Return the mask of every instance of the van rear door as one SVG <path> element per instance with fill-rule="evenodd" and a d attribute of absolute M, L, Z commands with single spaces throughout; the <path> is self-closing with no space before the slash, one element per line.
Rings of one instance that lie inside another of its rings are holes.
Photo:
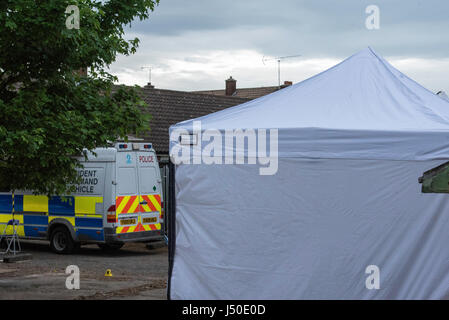
<path fill-rule="evenodd" d="M 158 166 L 155 152 L 151 150 L 152 151 L 138 151 L 137 156 L 138 175 L 142 223 L 144 230 L 161 230 L 161 190 L 162 190 L 159 166 Z"/>
<path fill-rule="evenodd" d="M 117 152 L 117 161 L 116 165 L 117 171 L 116 206 L 116 210 L 118 227 L 116 229 L 117 234 L 132 232 L 136 232 L 141 221 L 140 218 L 140 201 L 138 186 L 138 180 L 137 153 L 132 151 L 125 151 L 123 152 Z"/>

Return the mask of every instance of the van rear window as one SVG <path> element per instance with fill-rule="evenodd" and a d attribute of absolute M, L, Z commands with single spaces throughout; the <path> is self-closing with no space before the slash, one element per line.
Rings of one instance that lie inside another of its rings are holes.
<path fill-rule="evenodd" d="M 152 189 L 157 185 L 157 180 L 156 171 L 155 167 L 140 167 L 139 169 L 140 181 L 140 190 L 141 194 L 152 194 L 156 192 L 157 190 Z"/>
<path fill-rule="evenodd" d="M 137 194 L 136 172 L 136 168 L 130 167 L 124 167 L 118 169 L 118 194 L 123 195 L 132 195 Z"/>

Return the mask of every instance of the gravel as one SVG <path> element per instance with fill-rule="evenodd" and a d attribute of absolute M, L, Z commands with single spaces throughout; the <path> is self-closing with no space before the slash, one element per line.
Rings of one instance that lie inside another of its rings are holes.
<path fill-rule="evenodd" d="M 166 246 L 153 249 L 148 249 L 144 243 L 129 243 L 116 252 L 104 252 L 95 245 L 86 245 L 71 255 L 59 255 L 50 251 L 48 243 L 41 241 L 21 241 L 23 251 L 32 255 L 32 260 L 23 261 L 14 263 L 0 263 L 0 299 L 131 299 L 165 299 L 168 268 L 168 251 Z M 64 272 L 69 265 L 75 265 L 79 267 L 80 273 L 80 290 L 70 290 L 66 288 L 66 280 L 69 275 Z M 112 277 L 105 277 L 106 269 L 111 269 Z"/>

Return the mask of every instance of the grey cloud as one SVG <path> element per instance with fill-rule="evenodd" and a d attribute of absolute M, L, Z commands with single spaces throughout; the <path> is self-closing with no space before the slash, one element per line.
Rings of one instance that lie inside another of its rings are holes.
<path fill-rule="evenodd" d="M 125 64 L 129 68 L 139 69 L 141 65 L 159 65 L 160 70 L 167 72 L 171 70 L 167 59 L 183 60 L 188 63 L 211 63 L 206 55 L 201 53 L 213 51 L 253 50 L 261 55 L 281 56 L 301 53 L 305 59 L 318 58 L 329 58 L 342 59 L 370 45 L 382 55 L 388 57 L 408 57 L 438 59 L 449 57 L 449 20 L 447 16 L 449 9 L 449 0 L 431 0 L 427 1 L 413 0 L 306 0 L 302 1 L 290 0 L 271 1 L 263 0 L 228 1 L 210 0 L 161 0 L 160 6 L 156 7 L 149 20 L 142 22 L 134 22 L 126 34 L 130 36 L 138 36 L 142 42 L 137 54 L 128 59 L 120 59 L 120 63 Z M 374 3 L 380 7 L 380 30 L 369 31 L 365 27 L 365 7 Z M 205 76 L 198 75 L 194 80 L 197 86 Z M 224 75 L 217 75 L 220 84 Z M 203 88 L 207 88 L 208 84 L 204 82 Z M 446 75 L 449 70 L 442 70 Z"/>
<path fill-rule="evenodd" d="M 210 61 L 211 60 L 206 58 L 192 57 L 188 57 L 184 58 L 184 61 L 189 62 L 202 63 L 206 63 Z"/>
<path fill-rule="evenodd" d="M 187 2 L 183 0 L 162 0 L 148 21 L 133 23 L 131 30 L 135 33 L 168 38 L 195 34 L 200 37 L 206 32 L 226 31 L 232 34 L 234 41 L 226 42 L 222 39 L 221 48 L 241 49 L 251 47 L 272 55 L 281 55 L 299 52 L 309 55 L 331 55 L 341 57 L 369 45 L 385 50 L 387 54 L 400 55 L 404 53 L 430 57 L 448 56 L 449 22 L 446 15 L 449 10 L 449 2 L 442 0 L 423 1 L 413 0 L 408 1 L 390 0 L 338 0 L 301 1 L 287 0 L 279 1 L 257 0 L 235 1 L 199 0 Z M 381 11 L 381 30 L 368 31 L 363 24 L 366 18 L 365 8 L 374 2 L 379 6 Z M 258 30 L 262 35 L 254 37 L 254 30 Z M 205 37 L 203 46 L 209 45 L 209 39 Z"/>

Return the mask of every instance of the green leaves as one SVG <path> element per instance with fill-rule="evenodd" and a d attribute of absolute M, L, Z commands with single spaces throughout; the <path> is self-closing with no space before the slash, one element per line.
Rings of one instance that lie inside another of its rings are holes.
<path fill-rule="evenodd" d="M 17 26 L 14 22 L 10 20 L 6 20 L 5 25 L 5 27 L 11 30 L 16 28 Z"/>
<path fill-rule="evenodd" d="M 117 54 L 133 54 L 138 46 L 138 39 L 128 40 L 123 39 L 123 26 L 135 18 L 144 19 L 159 1 L 141 0 L 116 0 L 104 1 L 82 0 L 3 0 L 0 4 L 0 190 L 14 190 L 23 189 L 45 194 L 64 194 L 67 190 L 67 185 L 76 181 L 77 177 L 75 169 L 80 165 L 74 156 L 81 156 L 85 150 L 103 146 L 121 136 L 147 130 L 148 117 L 140 112 L 144 102 L 140 99 L 137 88 L 113 87 L 114 76 L 106 72 L 106 67 L 115 60 Z M 70 3 L 80 7 L 80 29 L 67 29 L 65 25 L 66 14 L 65 9 Z M 89 77 L 80 76 L 73 71 L 89 66 Z"/>

